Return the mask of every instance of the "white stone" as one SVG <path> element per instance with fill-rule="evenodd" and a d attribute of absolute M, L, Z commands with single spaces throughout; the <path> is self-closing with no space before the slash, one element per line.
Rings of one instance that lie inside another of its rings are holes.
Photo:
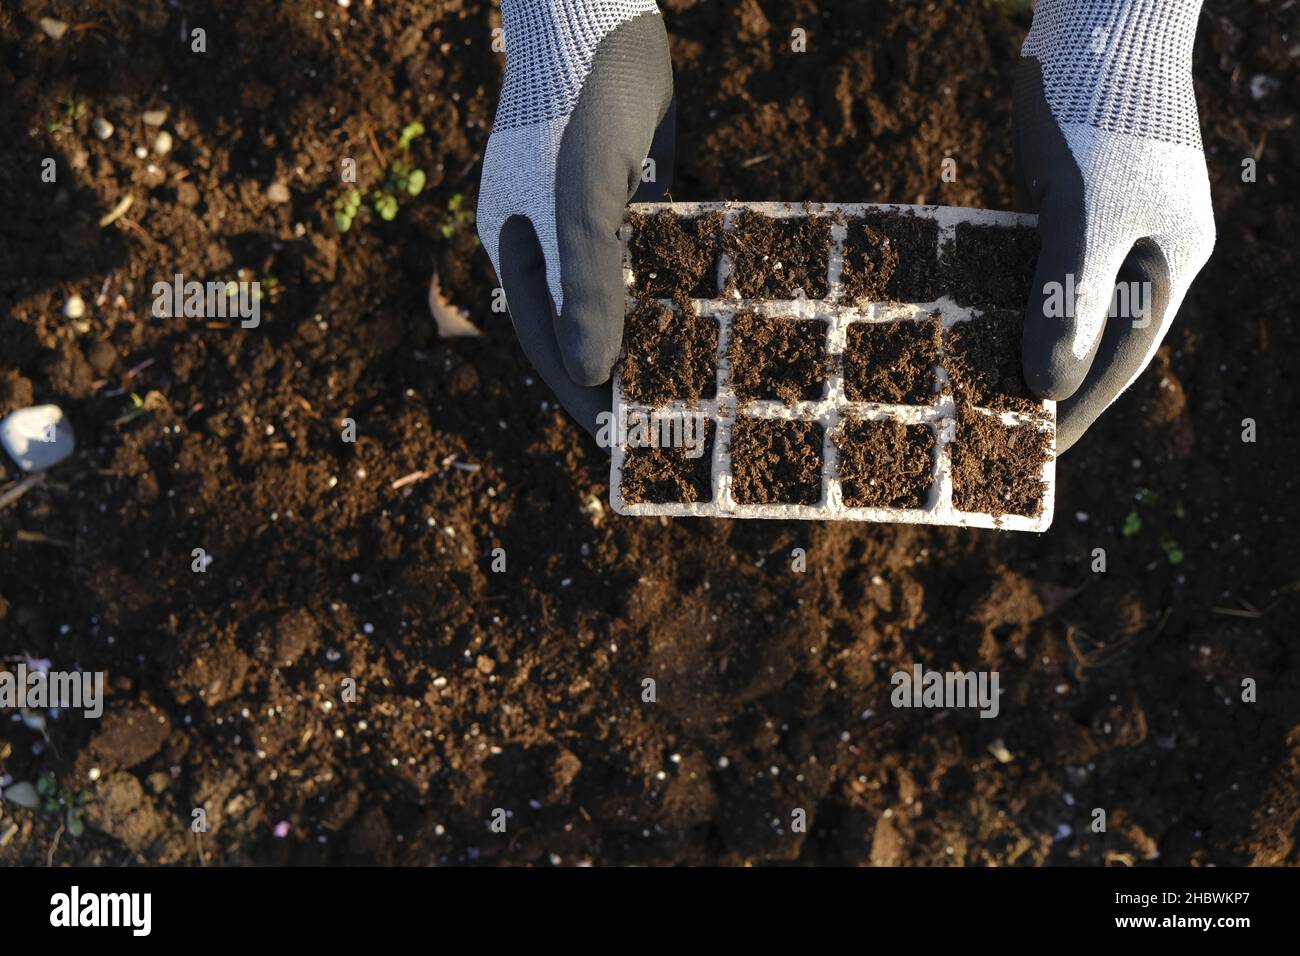
<path fill-rule="evenodd" d="M 66 22 L 50 17 L 42 17 L 39 21 L 39 25 L 44 33 L 53 40 L 58 41 L 66 32 L 69 26 Z"/>
<path fill-rule="evenodd" d="M 65 301 L 62 311 L 63 315 L 67 318 L 72 320 L 79 319 L 85 314 L 86 308 L 84 300 L 78 294 L 74 293 Z"/>
<path fill-rule="evenodd" d="M 0 421 L 0 444 L 21 469 L 28 472 L 45 470 L 67 458 L 75 450 L 75 442 L 71 425 L 57 405 L 41 405 L 23 408 L 13 412 Z"/>
<path fill-rule="evenodd" d="M 97 117 L 92 123 L 92 129 L 95 136 L 101 140 L 107 140 L 114 134 L 114 125 L 104 117 Z"/>
<path fill-rule="evenodd" d="M 23 781 L 14 784 L 4 789 L 4 801 L 29 809 L 34 809 L 40 805 L 40 799 L 35 787 L 29 782 Z"/>

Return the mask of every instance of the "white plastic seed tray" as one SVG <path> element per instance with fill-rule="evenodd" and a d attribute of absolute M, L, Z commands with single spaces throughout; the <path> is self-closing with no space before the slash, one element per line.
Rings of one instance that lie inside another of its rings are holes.
<path fill-rule="evenodd" d="M 698 314 L 719 322 L 716 397 L 661 405 L 658 410 L 673 413 L 703 413 L 715 423 L 711 466 L 712 500 L 686 503 L 628 502 L 622 497 L 622 472 L 628 446 L 615 443 L 611 450 L 610 499 L 616 513 L 635 516 L 683 516 L 858 521 L 945 525 L 1042 532 L 1051 525 L 1055 494 L 1055 402 L 1044 401 L 1034 414 L 979 409 L 1008 425 L 1039 429 L 1048 435 L 1051 450 L 1041 472 L 1044 486 L 1041 509 L 1033 516 L 962 511 L 954 506 L 950 450 L 956 434 L 957 407 L 948 386 L 941 353 L 937 378 L 943 388 L 938 401 L 931 406 L 852 402 L 845 396 L 843 361 L 848 326 L 856 322 L 897 322 L 926 318 L 936 313 L 945 328 L 981 315 L 983 310 L 961 307 L 946 295 L 927 303 L 868 302 L 847 303 L 840 280 L 847 227 L 844 220 L 870 212 L 902 212 L 938 221 L 939 254 L 952 253 L 958 223 L 1012 227 L 1037 224 L 1035 216 L 1008 212 L 940 206 L 829 203 L 648 203 L 631 205 L 630 211 L 649 216 L 665 209 L 687 218 L 718 211 L 724 215 L 723 232 L 733 229 L 735 217 L 745 208 L 772 218 L 831 216 L 828 276 L 829 293 L 824 299 L 762 300 L 741 299 L 738 293 L 688 300 Z M 732 318 L 742 311 L 792 319 L 819 319 L 826 323 L 832 369 L 824 397 L 817 401 L 739 400 L 733 391 L 728 356 Z M 935 439 L 930 486 L 924 508 L 852 507 L 844 502 L 838 470 L 837 425 L 847 416 L 930 426 Z M 823 431 L 821 494 L 817 504 L 742 504 L 732 496 L 731 427 L 738 416 L 816 421 Z M 632 295 L 635 279 L 629 247 L 630 227 L 623 227 L 626 314 L 642 302 Z M 613 383 L 613 413 L 650 415 L 656 409 L 626 401 L 617 374 Z M 725 251 L 719 258 L 716 289 L 725 290 L 733 265 Z M 663 306 L 676 308 L 670 300 L 664 299 Z"/>

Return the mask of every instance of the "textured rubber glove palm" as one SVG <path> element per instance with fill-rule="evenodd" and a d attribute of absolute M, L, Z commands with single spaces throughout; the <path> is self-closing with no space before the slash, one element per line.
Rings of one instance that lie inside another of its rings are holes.
<path fill-rule="evenodd" d="M 502 0 L 502 25 L 506 58 L 505 74 L 494 126 L 486 147 L 477 214 L 478 232 L 502 284 L 513 323 L 526 354 L 568 411 L 593 433 L 598 413 L 610 410 L 609 376 L 620 349 L 623 329 L 622 259 L 618 234 L 629 199 L 658 199 L 669 185 L 673 132 L 672 74 L 665 28 L 653 0 Z M 642 165 L 653 152 L 653 169 Z"/>
<path fill-rule="evenodd" d="M 1026 381 L 1042 396 L 1058 400 L 1058 452 L 1069 448 L 1152 360 L 1193 279 L 1211 254 L 1215 231 L 1191 73 L 1192 50 L 1201 0 L 1039 0 L 1021 55 L 1015 89 L 1016 148 L 1021 184 L 1038 214 L 1042 248 L 1026 320 L 1023 352 Z"/>

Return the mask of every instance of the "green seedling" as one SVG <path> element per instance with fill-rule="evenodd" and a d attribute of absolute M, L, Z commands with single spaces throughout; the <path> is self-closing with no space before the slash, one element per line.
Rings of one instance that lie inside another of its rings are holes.
<path fill-rule="evenodd" d="M 59 119 L 46 125 L 46 131 L 50 133 L 73 130 L 75 124 L 86 112 L 86 104 L 68 95 L 59 99 L 62 110 Z"/>
<path fill-rule="evenodd" d="M 391 221 L 398 213 L 400 195 L 418 196 L 422 191 L 426 182 L 426 176 L 422 169 L 415 168 L 401 160 L 395 160 L 390 167 L 387 179 L 371 195 L 374 211 L 385 221 Z"/>
<path fill-rule="evenodd" d="M 354 189 L 335 200 L 333 207 L 334 221 L 337 229 L 341 232 L 347 232 L 350 228 L 361 207 L 362 195 L 358 190 Z"/>
<path fill-rule="evenodd" d="M 74 793 L 59 783 L 54 773 L 48 772 L 38 778 L 36 787 L 38 795 L 42 798 L 41 809 L 46 813 L 53 814 L 63 812 L 65 819 L 65 825 L 68 832 L 72 837 L 80 837 L 84 832 L 85 826 L 81 811 L 87 800 L 84 790 L 80 790 Z"/>
<path fill-rule="evenodd" d="M 440 231 L 444 238 L 451 239 L 461 227 L 472 227 L 475 223 L 475 211 L 463 209 L 464 198 L 463 194 L 457 193 L 452 196 L 448 202 L 447 209 L 447 214 L 440 226 Z"/>
<path fill-rule="evenodd" d="M 393 221 L 399 212 L 401 196 L 416 197 L 423 191 L 427 182 L 426 172 L 404 159 L 398 159 L 391 162 L 385 179 L 370 191 L 368 197 L 373 212 L 383 221 Z M 348 232 L 362 207 L 362 193 L 357 190 L 352 190 L 335 200 L 333 207 L 334 222 L 339 232 Z M 409 153 L 412 141 L 426 133 L 423 125 L 417 121 L 404 126 L 400 134 L 398 144 L 404 156 Z"/>
<path fill-rule="evenodd" d="M 128 423 L 148 413 L 143 400 L 137 393 L 131 392 L 130 396 L 133 406 L 125 411 L 115 419 L 114 424 L 120 426 Z"/>
<path fill-rule="evenodd" d="M 403 152 L 409 152 L 411 141 L 425 134 L 425 129 L 420 122 L 416 121 L 405 126 L 401 132 L 399 139 L 399 146 Z"/>
<path fill-rule="evenodd" d="M 1136 507 L 1128 513 L 1121 528 L 1121 534 L 1125 537 L 1134 537 L 1142 531 L 1144 524 L 1140 509 L 1154 511 L 1160 497 L 1149 489 L 1143 488 L 1137 491 L 1134 497 Z M 1185 560 L 1186 554 L 1175 538 L 1167 535 L 1160 538 L 1160 546 L 1168 562 L 1172 565 L 1179 565 Z M 1181 502 L 1176 502 L 1170 513 L 1175 520 L 1185 517 L 1185 509 Z"/>

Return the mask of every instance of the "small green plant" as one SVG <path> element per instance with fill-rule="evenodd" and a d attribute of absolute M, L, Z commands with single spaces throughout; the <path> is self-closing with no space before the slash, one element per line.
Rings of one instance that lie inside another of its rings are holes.
<path fill-rule="evenodd" d="M 416 121 L 404 127 L 399 137 L 399 146 L 404 153 L 409 152 L 411 141 L 425 134 L 425 129 L 420 122 Z"/>
<path fill-rule="evenodd" d="M 390 166 L 387 179 L 371 195 L 374 211 L 385 221 L 390 221 L 395 218 L 399 207 L 399 195 L 418 196 L 422 191 L 426 182 L 425 172 L 401 160 L 395 160 Z"/>
<path fill-rule="evenodd" d="M 1142 510 L 1146 511 L 1148 516 L 1156 518 L 1157 530 L 1166 522 L 1160 521 L 1160 510 L 1156 507 L 1160 502 L 1159 496 L 1148 488 L 1141 488 L 1134 495 L 1135 506 L 1126 516 L 1121 529 L 1122 536 L 1129 538 L 1137 536 L 1142 532 L 1144 525 Z M 1178 566 L 1185 560 L 1186 554 L 1176 539 L 1171 535 L 1163 535 L 1158 542 L 1169 564 Z M 1185 509 L 1181 502 L 1176 502 L 1168 514 L 1174 519 L 1182 519 L 1185 515 Z"/>
<path fill-rule="evenodd" d="M 464 198 L 463 194 L 457 193 L 452 196 L 448 202 L 447 209 L 447 214 L 440 226 L 440 231 L 444 238 L 449 239 L 462 227 L 472 227 L 475 222 L 475 212 L 463 208 Z"/>
<path fill-rule="evenodd" d="M 387 178 L 381 186 L 371 194 L 375 212 L 385 221 L 391 221 L 397 215 L 400 195 L 418 196 L 422 192 L 427 181 L 424 171 L 412 165 L 404 159 L 397 159 L 390 164 Z M 400 133 L 398 144 L 404 156 L 409 154 L 411 143 L 426 132 L 421 122 L 416 121 L 406 125 Z"/>
<path fill-rule="evenodd" d="M 392 221 L 399 213 L 401 196 L 416 197 L 423 191 L 427 182 L 427 177 L 424 171 L 403 158 L 394 160 L 390 165 L 384 180 L 370 191 L 368 197 L 373 212 L 383 221 Z M 363 195 L 359 190 L 353 189 L 336 199 L 333 205 L 333 216 L 336 227 L 340 232 L 348 232 L 362 208 Z M 406 125 L 400 132 L 398 143 L 404 157 L 408 155 L 413 141 L 426 133 L 422 124 L 417 121 Z"/>
<path fill-rule="evenodd" d="M 86 802 L 86 793 L 81 790 L 74 793 L 59 783 L 54 774 L 48 771 L 38 778 L 36 787 L 38 795 L 42 798 L 41 809 L 47 813 L 64 813 L 66 829 L 72 837 L 80 837 L 84 832 L 85 826 L 81 811 Z"/>
<path fill-rule="evenodd" d="M 46 129 L 49 133 L 64 131 L 70 131 L 74 128 L 75 124 L 86 112 L 86 104 L 70 96 L 60 97 L 59 103 L 62 108 L 60 118 L 47 124 Z"/>
<path fill-rule="evenodd" d="M 358 190 L 354 189 L 335 200 L 333 207 L 334 221 L 337 229 L 341 232 L 347 232 L 350 228 L 361 207 L 362 195 Z"/>

